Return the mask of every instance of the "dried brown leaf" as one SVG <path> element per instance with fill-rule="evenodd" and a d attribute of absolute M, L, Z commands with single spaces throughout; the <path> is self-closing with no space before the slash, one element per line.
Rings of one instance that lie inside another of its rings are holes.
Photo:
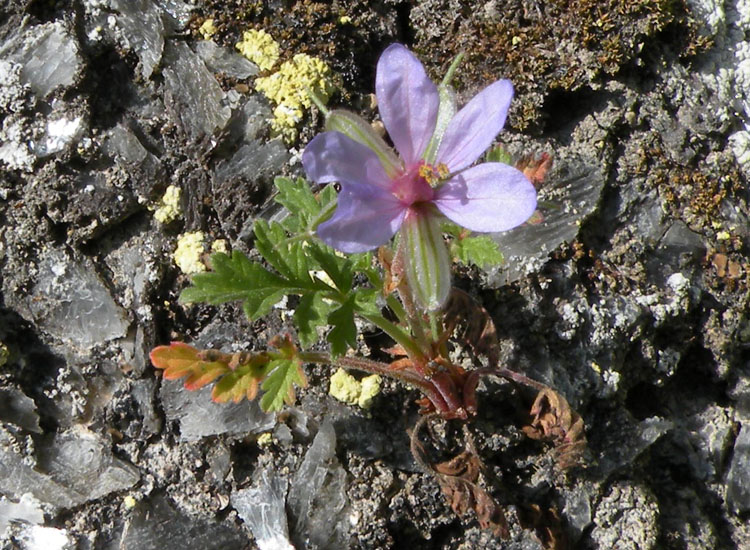
<path fill-rule="evenodd" d="M 464 517 L 471 509 L 475 512 L 481 527 L 492 531 L 495 536 L 506 538 L 509 533 L 507 522 L 502 509 L 494 500 L 491 495 L 477 484 L 481 468 L 481 464 L 478 457 L 470 451 L 466 450 L 455 457 L 447 461 L 433 465 L 433 469 L 438 474 L 437 479 L 450 506 L 459 517 Z"/>
<path fill-rule="evenodd" d="M 549 388 L 540 391 L 531 407 L 530 414 L 531 419 L 529 425 L 523 427 L 524 433 L 532 439 L 550 441 L 554 444 L 557 455 L 558 464 L 563 470 L 579 464 L 586 444 L 583 420 L 577 412 L 573 410 L 567 402 L 561 395 Z"/>

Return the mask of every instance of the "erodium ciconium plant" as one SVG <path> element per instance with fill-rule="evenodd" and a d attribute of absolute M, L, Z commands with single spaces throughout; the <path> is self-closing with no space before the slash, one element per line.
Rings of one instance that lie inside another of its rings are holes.
<path fill-rule="evenodd" d="M 315 137 L 305 149 L 302 159 L 307 176 L 316 183 L 340 182 L 341 188 L 335 214 L 317 228 L 317 235 L 328 245 L 345 253 L 364 252 L 386 244 L 400 230 L 404 271 L 419 307 L 435 311 L 445 304 L 450 291 L 450 259 L 439 228 L 442 215 L 458 225 L 475 232 L 505 231 L 524 223 L 536 209 L 536 190 L 524 174 L 512 166 L 497 162 L 487 162 L 472 166 L 489 147 L 504 126 L 513 93 L 511 81 L 499 80 L 488 86 L 457 112 L 454 95 L 449 85 L 451 70 L 440 88 L 433 83 L 416 57 L 403 45 L 393 44 L 384 51 L 377 65 L 376 94 L 380 116 L 397 151 L 398 157 L 364 120 L 349 112 L 335 111 L 327 114 L 326 132 Z"/>
<path fill-rule="evenodd" d="M 239 251 L 211 256 L 211 271 L 194 275 L 191 286 L 182 291 L 179 301 L 218 304 L 238 300 L 250 321 L 260 320 L 282 302 L 292 309 L 293 328 L 272 338 L 265 349 L 228 353 L 217 350 L 200 350 L 179 341 L 153 349 L 150 360 L 169 379 L 185 378 L 185 388 L 193 390 L 214 382 L 212 398 L 219 402 L 259 399 L 263 411 L 278 411 L 295 400 L 295 388 L 307 385 L 303 366 L 313 363 L 390 377 L 420 390 L 422 419 L 412 432 L 412 453 L 425 468 L 435 472 L 451 505 L 459 515 L 474 508 L 481 525 L 502 535 L 507 532 L 501 510 L 477 483 L 481 460 L 467 451 L 457 458 L 472 466 L 462 473 L 429 464 L 423 457 L 418 428 L 430 417 L 467 420 L 477 412 L 476 389 L 480 375 L 497 375 L 539 391 L 523 432 L 535 439 L 553 439 L 563 468 L 576 463 L 585 440 L 582 421 L 557 392 L 501 365 L 494 325 L 488 313 L 467 294 L 451 288 L 452 260 L 479 265 L 503 260 L 495 242 L 480 233 L 510 230 L 526 221 L 536 209 L 535 183 L 540 183 L 551 159 L 518 161 L 523 172 L 504 162 L 477 162 L 503 128 L 514 89 L 506 79 L 490 84 L 458 111 L 450 81 L 461 56 L 452 64 L 440 86 L 431 82 L 419 61 L 403 45 L 387 47 L 377 65 L 376 92 L 381 117 L 396 152 L 360 117 L 345 110 L 326 111 L 326 131 L 309 142 L 301 158 L 308 177 L 317 184 L 339 183 L 340 191 L 328 184 L 316 192 L 306 179 L 277 178 L 275 201 L 286 210 L 273 221 L 259 217 L 254 223 L 253 259 Z M 359 327 L 390 336 L 375 338 L 385 344 L 367 357 L 357 356 Z M 471 366 L 454 364 L 450 352 L 457 347 L 470 349 L 475 359 Z M 509 161 L 508 155 L 495 148 L 484 158 Z"/>

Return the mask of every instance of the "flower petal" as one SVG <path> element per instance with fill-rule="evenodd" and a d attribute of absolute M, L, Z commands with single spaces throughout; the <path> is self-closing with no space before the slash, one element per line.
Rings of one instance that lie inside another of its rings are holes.
<path fill-rule="evenodd" d="M 508 165 L 500 163 L 484 163 L 464 171 L 447 182 L 436 191 L 435 205 L 444 215 L 457 224 L 473 231 L 482 232 L 492 232 L 505 231 L 524 223 L 536 209 L 536 189 L 522 172 Z"/>
<path fill-rule="evenodd" d="M 488 86 L 473 98 L 454 116 L 442 139 L 436 161 L 446 164 L 451 171 L 461 170 L 476 161 L 486 150 L 504 126 L 511 100 L 513 96 L 513 86 L 509 80 L 499 80 Z"/>
<path fill-rule="evenodd" d="M 356 253 L 370 250 L 388 242 L 402 224 L 407 208 L 391 194 L 375 186 L 364 184 L 350 184 L 342 181 L 342 189 L 338 196 L 338 203 L 335 213 L 330 219 L 318 226 L 317 231 L 318 237 L 331 247 L 346 253 Z"/>
<path fill-rule="evenodd" d="M 404 161 L 407 168 L 417 163 L 425 150 L 435 128 L 439 101 L 437 87 L 429 78 L 419 60 L 403 45 L 393 44 L 384 51 L 378 62 L 376 76 L 376 93 L 380 115 L 391 139 Z"/>
<path fill-rule="evenodd" d="M 336 181 L 354 184 L 368 184 L 387 189 L 390 181 L 377 155 L 368 147 L 351 139 L 343 134 L 335 131 L 320 134 L 311 140 L 305 149 L 301 159 L 308 178 L 318 183 L 328 183 Z"/>

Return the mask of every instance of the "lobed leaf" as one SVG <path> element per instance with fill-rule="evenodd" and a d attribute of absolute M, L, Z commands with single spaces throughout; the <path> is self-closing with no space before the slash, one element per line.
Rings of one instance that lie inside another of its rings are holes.
<path fill-rule="evenodd" d="M 336 358 L 344 355 L 349 348 L 356 348 L 356 340 L 357 332 L 354 320 L 354 307 L 353 298 L 352 296 L 336 309 L 330 312 L 328 316 L 328 322 L 332 327 L 327 336 L 327 340 L 331 345 L 331 352 L 332 357 Z"/>
<path fill-rule="evenodd" d="M 294 403 L 295 395 L 294 386 L 305 387 L 307 384 L 307 379 L 301 367 L 295 360 L 285 359 L 278 359 L 270 362 L 268 366 L 268 374 L 262 384 L 262 388 L 265 392 L 261 399 L 261 408 L 265 411 L 280 411 L 285 402 L 290 405 Z"/>
<path fill-rule="evenodd" d="M 182 303 L 202 302 L 217 304 L 238 300 L 243 301 L 243 308 L 249 319 L 254 320 L 264 315 L 285 295 L 305 292 L 307 288 L 302 288 L 297 284 L 267 270 L 259 264 L 251 261 L 239 251 L 233 251 L 231 257 L 221 253 L 215 253 L 211 259 L 213 272 L 195 274 L 192 278 L 193 285 L 183 290 L 179 298 Z"/>
<path fill-rule="evenodd" d="M 168 346 L 160 346 L 153 349 L 150 354 L 151 362 L 155 367 L 164 371 L 163 375 L 165 379 L 172 380 L 186 377 L 185 388 L 189 390 L 196 390 L 213 381 L 219 377 L 232 371 L 226 363 L 215 361 L 205 361 L 200 356 L 200 350 L 180 342 L 173 342 Z"/>
<path fill-rule="evenodd" d="M 485 235 L 453 238 L 450 245 L 452 256 L 457 259 L 463 264 L 468 265 L 472 264 L 484 269 L 503 262 L 504 257 L 497 243 L 489 237 Z"/>
<path fill-rule="evenodd" d="M 312 293 L 302 296 L 300 302 L 295 311 L 294 316 L 298 337 L 303 347 L 308 347 L 314 344 L 319 340 L 318 335 L 317 328 L 328 324 L 327 318 L 333 306 L 324 299 L 321 293 Z"/>

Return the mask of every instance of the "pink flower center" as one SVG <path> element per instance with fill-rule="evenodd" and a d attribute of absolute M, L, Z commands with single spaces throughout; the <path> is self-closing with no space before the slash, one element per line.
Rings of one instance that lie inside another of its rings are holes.
<path fill-rule="evenodd" d="M 442 174 L 441 167 L 437 167 L 422 162 L 411 167 L 391 182 L 391 192 L 405 205 L 410 206 L 415 203 L 428 202 L 432 201 L 434 197 L 434 190 L 431 184 L 435 183 L 440 179 L 438 175 Z"/>

